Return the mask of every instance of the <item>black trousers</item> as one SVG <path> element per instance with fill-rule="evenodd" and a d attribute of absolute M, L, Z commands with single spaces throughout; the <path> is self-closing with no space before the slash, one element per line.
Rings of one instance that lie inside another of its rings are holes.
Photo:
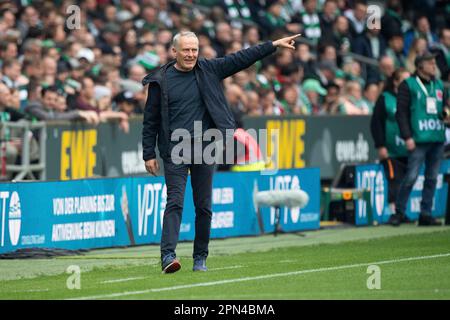
<path fill-rule="evenodd" d="M 167 189 L 167 202 L 164 214 L 161 244 L 161 259 L 169 255 L 176 257 L 175 251 L 179 236 L 187 177 L 189 170 L 191 175 L 191 182 L 193 193 L 193 198 L 195 209 L 195 235 L 193 253 L 194 259 L 208 256 L 208 247 L 210 236 L 212 213 L 212 182 L 215 165 L 201 164 L 175 164 L 170 161 L 164 161 L 164 172 Z"/>
<path fill-rule="evenodd" d="M 408 158 L 406 157 L 400 157 L 396 158 L 390 158 L 380 161 L 384 168 L 385 175 L 387 179 L 388 183 L 388 203 L 394 203 L 396 200 L 398 192 L 400 188 L 400 185 L 406 173 Z"/>

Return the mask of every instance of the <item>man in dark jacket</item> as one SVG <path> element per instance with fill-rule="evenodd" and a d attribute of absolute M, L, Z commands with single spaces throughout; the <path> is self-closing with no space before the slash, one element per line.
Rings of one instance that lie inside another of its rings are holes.
<path fill-rule="evenodd" d="M 205 130 L 213 128 L 219 130 L 227 142 L 230 130 L 235 128 L 235 120 L 225 98 L 221 82 L 225 78 L 247 68 L 257 61 L 275 52 L 277 47 L 288 48 L 294 50 L 294 40 L 298 35 L 267 42 L 223 57 L 209 60 L 198 57 L 198 39 L 193 32 L 183 32 L 174 36 L 172 50 L 177 59 L 166 64 L 143 79 L 143 85 L 149 84 L 148 97 L 144 114 L 143 133 L 143 157 L 147 171 L 155 175 L 159 169 L 155 151 L 157 138 L 159 152 L 164 164 L 164 172 L 167 188 L 167 202 L 164 214 L 161 242 L 161 262 L 163 273 L 177 272 L 181 267 L 175 252 L 179 234 L 188 171 L 190 171 L 196 215 L 195 224 L 195 234 L 193 255 L 194 261 L 193 271 L 206 271 L 206 260 L 208 253 L 212 213 L 211 208 L 213 165 L 201 159 L 200 163 L 189 161 L 181 163 L 174 161 L 178 154 L 172 154 L 175 146 L 174 132 L 183 129 L 190 134 L 192 144 L 199 142 L 203 144 L 202 136 Z M 195 121 L 201 121 L 202 131 L 199 135 L 194 126 Z M 192 154 L 183 154 L 182 157 L 192 159 Z"/>
<path fill-rule="evenodd" d="M 396 215 L 390 219 L 392 225 L 399 225 L 405 213 L 408 199 L 419 173 L 420 166 L 425 163 L 425 179 L 423 185 L 422 196 L 418 226 L 425 226 L 441 225 L 438 221 L 431 217 L 433 201 L 441 160 L 443 156 L 445 137 L 445 120 L 446 115 L 444 111 L 447 100 L 442 81 L 435 78 L 436 68 L 436 63 L 434 55 L 427 53 L 415 59 L 416 73 L 405 80 L 400 84 L 397 99 L 397 106 L 396 117 L 402 137 L 405 141 L 406 147 L 409 152 L 407 170 L 396 198 Z"/>

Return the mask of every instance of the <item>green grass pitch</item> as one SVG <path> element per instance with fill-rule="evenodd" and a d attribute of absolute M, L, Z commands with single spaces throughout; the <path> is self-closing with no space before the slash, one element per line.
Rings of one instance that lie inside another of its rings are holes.
<path fill-rule="evenodd" d="M 388 226 L 326 229 L 296 234 L 266 235 L 258 237 L 235 238 L 211 241 L 208 263 L 209 271 L 205 273 L 192 273 L 191 242 L 180 243 L 177 252 L 183 268 L 175 274 L 162 275 L 159 262 L 159 246 L 153 246 L 92 250 L 84 255 L 47 259 L 25 260 L 0 260 L 0 299 L 314 299 L 450 299 L 450 227 L 438 227 L 420 228 L 413 225 L 402 225 L 399 229 Z M 368 272 L 369 265 L 378 265 L 380 289 L 367 289 L 368 278 L 374 275 Z M 80 289 L 68 289 L 67 284 L 77 284 L 67 271 L 68 267 L 74 265 L 80 268 Z"/>

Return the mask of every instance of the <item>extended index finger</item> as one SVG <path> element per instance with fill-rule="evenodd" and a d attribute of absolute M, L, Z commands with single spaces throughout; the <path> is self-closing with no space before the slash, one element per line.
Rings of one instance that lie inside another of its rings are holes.
<path fill-rule="evenodd" d="M 293 39 L 297 38 L 301 36 L 301 34 L 298 34 L 288 37 L 289 39 Z"/>

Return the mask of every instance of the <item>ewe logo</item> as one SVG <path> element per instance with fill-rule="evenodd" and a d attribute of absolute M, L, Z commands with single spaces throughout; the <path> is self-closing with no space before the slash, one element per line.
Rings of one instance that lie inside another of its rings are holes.
<path fill-rule="evenodd" d="M 15 190 L 14 192 L 12 192 L 9 204 L 8 223 L 9 230 L 10 240 L 12 246 L 16 246 L 18 243 L 20 235 L 21 223 L 21 208 L 20 199 L 18 194 Z M 6 201 L 9 197 L 9 192 L 0 192 L 1 206 L 2 204 L 1 215 L 1 233 L 0 246 L 5 246 L 5 236 L 6 214 Z"/>

